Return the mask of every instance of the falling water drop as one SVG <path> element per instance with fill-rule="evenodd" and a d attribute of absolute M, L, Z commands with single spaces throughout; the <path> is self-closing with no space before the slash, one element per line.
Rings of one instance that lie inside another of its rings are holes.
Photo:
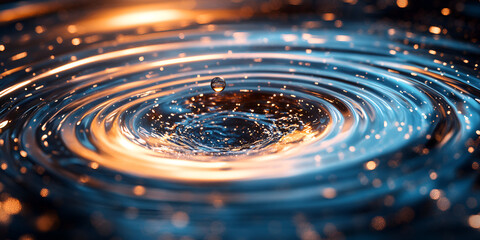
<path fill-rule="evenodd" d="M 214 77 L 211 81 L 211 88 L 216 92 L 220 92 L 224 90 L 226 85 L 226 84 L 225 80 L 221 77 Z"/>

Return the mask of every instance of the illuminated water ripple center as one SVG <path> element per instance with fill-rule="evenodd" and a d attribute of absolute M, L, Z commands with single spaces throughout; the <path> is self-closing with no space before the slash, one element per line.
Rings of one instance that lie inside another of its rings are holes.
<path fill-rule="evenodd" d="M 190 26 L 182 30 L 154 31 L 139 35 L 124 33 L 121 37 L 97 34 L 99 40 L 88 43 L 88 37 L 71 39 L 72 50 L 52 37 L 52 44 L 63 53 L 32 62 L 27 61 L 33 50 L 24 48 L 25 56 L 12 53 L 6 63 L 10 70 L 1 73 L 0 104 L 0 157 L 4 174 L 32 192 L 48 191 L 48 198 L 61 201 L 60 207 L 85 214 L 101 214 L 115 226 L 115 232 L 127 239 L 135 239 L 137 231 L 149 239 L 165 233 L 196 238 L 211 230 L 229 239 L 239 235 L 249 238 L 272 236 L 288 238 L 312 234 L 337 237 L 350 231 L 372 231 L 412 222 L 412 228 L 433 228 L 435 213 L 414 217 L 416 211 L 447 211 L 454 204 L 456 195 L 448 191 L 451 181 L 459 188 L 468 188 L 472 182 L 456 180 L 461 169 L 470 165 L 477 153 L 480 133 L 480 97 L 477 66 L 464 52 L 479 59 L 480 49 L 469 44 L 398 30 L 392 34 L 380 27 L 372 34 L 361 33 L 353 23 L 341 30 L 334 28 L 293 28 L 279 24 L 264 22 L 253 29 L 247 24 L 226 24 Z M 109 27 L 123 27 L 136 17 L 125 14 L 113 19 Z M 223 91 L 216 92 L 211 89 L 211 79 L 218 76 L 226 80 Z M 162 21 L 175 21 L 183 12 L 164 11 Z M 313 226 L 322 226 L 325 230 L 317 232 Z M 422 208 L 430 202 L 430 210 Z"/>

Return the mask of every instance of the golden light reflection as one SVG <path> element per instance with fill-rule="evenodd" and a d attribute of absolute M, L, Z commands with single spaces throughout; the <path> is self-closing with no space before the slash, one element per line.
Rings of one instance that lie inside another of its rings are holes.
<path fill-rule="evenodd" d="M 337 193 L 335 189 L 333 188 L 325 188 L 322 192 L 323 197 L 327 198 L 328 199 L 332 199 L 336 197 Z"/>
<path fill-rule="evenodd" d="M 433 189 L 429 192 L 431 193 L 429 194 L 431 199 L 436 200 L 438 200 L 439 199 L 441 195 L 441 191 L 437 189 Z"/>
<path fill-rule="evenodd" d="M 335 39 L 336 39 L 336 41 L 344 42 L 348 42 L 352 40 L 350 36 L 346 35 L 337 35 Z"/>
<path fill-rule="evenodd" d="M 322 17 L 324 21 L 331 21 L 335 20 L 335 14 L 331 13 L 324 13 Z"/>
<path fill-rule="evenodd" d="M 468 224 L 471 226 L 469 227 L 476 228 L 480 228 L 480 215 L 471 215 L 468 219 Z"/>
<path fill-rule="evenodd" d="M 58 221 L 58 216 L 54 214 L 46 213 L 48 214 L 44 214 L 38 217 L 35 222 L 36 228 L 40 231 L 44 232 L 52 230 L 57 223 Z"/>
<path fill-rule="evenodd" d="M 386 223 L 385 219 L 381 216 L 377 216 L 372 219 L 371 224 L 372 228 L 373 228 L 378 231 L 382 230 L 386 227 Z"/>
<path fill-rule="evenodd" d="M 374 162 L 376 161 L 368 161 L 365 165 L 365 169 L 370 170 L 374 170 L 377 166 L 378 165 Z"/>
<path fill-rule="evenodd" d="M 40 195 L 43 197 L 47 197 L 49 194 L 49 190 L 46 188 L 42 188 L 40 192 Z"/>
<path fill-rule="evenodd" d="M 184 13 L 178 10 L 169 9 L 171 10 L 148 10 L 137 12 L 129 12 L 122 14 L 117 15 L 107 19 L 106 24 L 112 27 L 127 27 L 154 23 L 159 22 L 169 21 L 181 19 L 183 17 Z"/>
<path fill-rule="evenodd" d="M 15 198 L 9 197 L 1 204 L 1 210 L 3 210 L 3 212 L 9 215 L 13 215 L 17 214 L 21 211 L 22 207 L 22 206 L 19 200 Z"/>
<path fill-rule="evenodd" d="M 179 26 L 184 27 L 193 24 L 207 24 L 216 20 L 231 20 L 249 17 L 242 13 L 241 9 L 232 9 L 196 10 L 192 9 L 195 5 L 195 1 L 183 1 L 178 3 L 165 3 L 140 5 L 136 7 L 120 8 L 116 8 L 109 10 L 104 10 L 91 13 L 88 18 L 82 19 L 74 24 L 69 25 L 67 29 L 69 33 L 83 34 L 118 30 L 143 26 L 152 27 L 154 31 L 159 31 L 168 30 L 175 26 Z M 136 30 L 141 32 L 141 29 Z"/>
<path fill-rule="evenodd" d="M 405 8 L 407 7 L 409 3 L 408 4 L 408 0 L 397 0 L 396 2 L 398 7 L 401 8 Z"/>
<path fill-rule="evenodd" d="M 442 15 L 446 16 L 450 15 L 451 12 L 449 8 L 443 8 L 441 11 Z"/>
<path fill-rule="evenodd" d="M 28 53 L 26 52 L 22 52 L 20 53 L 19 53 L 15 55 L 10 58 L 13 62 L 14 61 L 25 58 L 26 56 L 27 58 Z"/>
<path fill-rule="evenodd" d="M 1 122 L 0 123 L 0 129 L 5 127 L 9 122 L 9 120 L 5 120 Z"/>
<path fill-rule="evenodd" d="M 141 196 L 145 194 L 146 192 L 146 191 L 145 187 L 138 185 L 134 187 L 132 191 L 133 191 L 133 193 L 137 196 Z"/>
<path fill-rule="evenodd" d="M 440 34 L 442 30 L 440 27 L 434 26 L 430 26 L 429 31 L 430 33 L 435 34 Z"/>
<path fill-rule="evenodd" d="M 26 18 L 36 16 L 47 13 L 55 11 L 61 8 L 65 7 L 65 3 L 58 2 L 52 1 L 44 2 L 22 4 L 18 4 L 18 6 L 6 10 L 2 10 L 0 17 L 0 22 L 4 22 L 17 21 Z"/>

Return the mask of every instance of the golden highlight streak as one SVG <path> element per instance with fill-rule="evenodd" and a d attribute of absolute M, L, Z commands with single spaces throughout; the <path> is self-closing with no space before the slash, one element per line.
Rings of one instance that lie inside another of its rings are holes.
<path fill-rule="evenodd" d="M 4 10 L 0 12 L 0 22 L 4 22 L 17 21 L 26 18 L 32 17 L 51 12 L 53 12 L 61 8 L 65 7 L 65 4 L 58 2 L 54 2 L 50 1 L 45 3 L 39 2 L 41 3 L 25 3 L 14 8 Z"/>

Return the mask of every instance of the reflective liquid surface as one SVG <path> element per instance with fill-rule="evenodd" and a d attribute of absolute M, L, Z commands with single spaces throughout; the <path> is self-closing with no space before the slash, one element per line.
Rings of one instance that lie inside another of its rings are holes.
<path fill-rule="evenodd" d="M 479 48 L 472 44 L 447 39 L 431 33 L 406 31 L 399 28 L 344 22 L 342 29 L 328 23 L 301 20 L 292 25 L 273 21 L 159 26 L 133 31 L 123 29 L 137 24 L 129 14 L 117 13 L 104 19 L 115 32 L 105 32 L 101 23 L 79 22 L 31 33 L 29 38 L 42 38 L 42 43 L 16 48 L 13 40 L 2 45 L 2 65 L 5 69 L 0 75 L 0 155 L 3 186 L 8 189 L 22 188 L 4 196 L 3 202 L 17 200 L 23 210 L 36 207 L 21 197 L 32 193 L 53 210 L 30 213 L 45 218 L 31 228 L 53 234 L 73 218 L 86 219 L 87 223 L 77 224 L 78 231 L 89 237 L 121 236 L 126 240 L 140 236 L 150 239 L 164 236 L 200 238 L 206 236 L 234 239 L 238 236 L 248 238 L 301 238 L 338 237 L 393 236 L 410 233 L 403 226 L 423 236 L 439 226 L 450 226 L 470 234 L 474 231 L 478 193 L 469 193 L 475 184 L 471 174 L 478 168 L 477 156 L 480 131 Z M 186 12 L 162 10 L 162 21 L 174 21 Z M 9 223 L 22 213 L 3 211 Z M 66 31 L 82 31 L 81 35 L 69 35 Z"/>

